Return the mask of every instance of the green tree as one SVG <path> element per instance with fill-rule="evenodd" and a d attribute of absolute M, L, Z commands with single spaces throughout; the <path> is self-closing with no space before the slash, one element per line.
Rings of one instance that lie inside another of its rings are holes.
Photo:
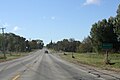
<path fill-rule="evenodd" d="M 44 45 L 43 41 L 38 39 L 36 40 L 37 42 L 37 47 L 38 49 L 42 49 Z"/>
<path fill-rule="evenodd" d="M 53 44 L 52 39 L 50 43 L 45 46 L 48 48 L 53 48 Z"/>
<path fill-rule="evenodd" d="M 25 41 L 26 46 L 25 50 L 26 48 L 26 51 L 30 52 L 31 50 L 31 48 L 28 40 Z"/>
<path fill-rule="evenodd" d="M 78 50 L 77 51 L 82 53 L 91 52 L 92 52 L 93 47 L 92 46 L 91 38 L 88 36 L 89 37 L 85 38 L 84 39 L 80 45 L 79 46 Z"/>
<path fill-rule="evenodd" d="M 116 33 L 118 37 L 117 36 L 118 42 L 118 47 L 117 45 L 119 52 L 120 50 L 120 3 L 117 10 L 117 15 L 115 19 L 114 26 L 115 24 L 115 33 Z"/>
<path fill-rule="evenodd" d="M 30 48 L 33 49 L 42 49 L 44 45 L 44 44 L 42 40 L 31 40 L 33 41 L 29 41 Z"/>
<path fill-rule="evenodd" d="M 119 17 L 120 19 L 120 3 L 117 10 L 117 17 Z"/>
<path fill-rule="evenodd" d="M 72 38 L 68 39 L 70 40 L 66 39 L 61 40 L 63 41 L 59 41 L 56 43 L 52 43 L 52 40 L 48 45 L 47 43 L 47 48 L 50 48 L 60 51 L 72 52 L 76 52 L 78 47 L 80 43 L 80 41 L 76 41 Z"/>
<path fill-rule="evenodd" d="M 103 43 L 112 43 L 114 46 L 114 43 L 117 43 L 117 35 L 114 33 L 113 24 L 108 21 L 108 23 L 106 19 L 101 20 L 103 21 L 99 21 L 99 22 L 92 25 L 91 32 L 90 33 L 93 46 L 95 51 L 100 52 L 102 49 L 102 47 L 101 47 Z"/>

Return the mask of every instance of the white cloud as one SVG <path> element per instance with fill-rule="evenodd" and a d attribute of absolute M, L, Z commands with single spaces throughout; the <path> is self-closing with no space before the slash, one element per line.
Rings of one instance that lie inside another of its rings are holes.
<path fill-rule="evenodd" d="M 90 4 L 99 5 L 100 4 L 100 0 L 86 0 L 86 2 L 82 4 L 85 5 L 92 5 Z"/>
<path fill-rule="evenodd" d="M 50 18 L 53 20 L 55 20 L 55 17 L 53 16 Z"/>
<path fill-rule="evenodd" d="M 17 26 L 16 25 L 13 29 L 14 33 L 15 32 L 21 29 L 22 28 L 20 28 Z"/>

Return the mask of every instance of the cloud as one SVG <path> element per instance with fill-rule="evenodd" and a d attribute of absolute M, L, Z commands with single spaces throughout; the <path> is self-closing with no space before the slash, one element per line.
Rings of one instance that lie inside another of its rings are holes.
<path fill-rule="evenodd" d="M 55 20 L 55 17 L 53 16 L 50 18 L 53 20 Z"/>
<path fill-rule="evenodd" d="M 14 32 L 21 30 L 19 29 L 22 29 L 17 26 L 16 25 L 13 29 Z"/>
<path fill-rule="evenodd" d="M 96 5 L 100 5 L 100 0 L 86 0 L 86 2 L 82 4 L 85 5 L 89 5 L 93 4 Z"/>

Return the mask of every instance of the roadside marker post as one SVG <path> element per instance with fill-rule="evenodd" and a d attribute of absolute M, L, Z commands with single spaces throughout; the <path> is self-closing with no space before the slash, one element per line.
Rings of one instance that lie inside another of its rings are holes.
<path fill-rule="evenodd" d="M 112 49 L 113 48 L 113 44 L 111 43 L 103 43 L 102 45 L 102 49 L 105 50 L 106 54 L 105 59 L 105 64 L 110 64 L 109 56 L 108 51 Z"/>

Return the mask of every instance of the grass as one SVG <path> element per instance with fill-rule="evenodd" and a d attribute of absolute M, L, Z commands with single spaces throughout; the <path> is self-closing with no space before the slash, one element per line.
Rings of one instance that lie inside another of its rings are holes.
<path fill-rule="evenodd" d="M 73 62 L 77 64 L 82 64 L 80 63 L 84 64 L 96 67 L 104 69 L 112 70 L 116 71 L 120 71 L 120 54 L 109 54 L 109 58 L 111 63 L 114 63 L 111 65 L 107 65 L 104 63 L 105 57 L 105 55 L 103 54 L 98 54 L 92 53 L 94 54 L 90 53 L 74 53 L 75 58 L 72 58 L 71 53 L 65 53 L 68 55 L 60 54 L 60 55 L 62 58 L 71 62 Z"/>
<path fill-rule="evenodd" d="M 15 59 L 25 56 L 29 55 L 28 54 L 28 52 L 20 52 L 22 53 L 18 52 L 20 53 L 12 52 L 10 53 L 13 55 L 11 55 L 8 53 L 6 53 L 6 57 L 8 58 L 4 59 L 3 55 L 4 56 L 1 52 L 0 54 L 0 62 L 2 62 Z"/>

